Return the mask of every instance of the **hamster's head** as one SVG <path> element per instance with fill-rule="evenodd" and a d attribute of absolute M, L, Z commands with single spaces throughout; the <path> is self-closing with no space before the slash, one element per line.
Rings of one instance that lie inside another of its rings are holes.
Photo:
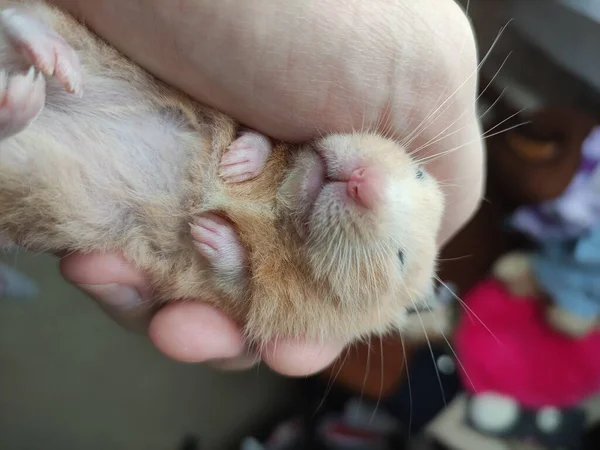
<path fill-rule="evenodd" d="M 400 328 L 407 311 L 432 296 L 437 254 L 437 237 L 443 213 L 443 197 L 437 181 L 415 162 L 402 146 L 393 140 L 372 134 L 333 134 L 303 146 L 300 151 L 291 156 L 292 160 L 288 173 L 279 191 L 279 202 L 288 220 L 286 225 L 296 237 L 297 251 L 314 280 L 327 289 L 327 298 L 322 301 L 335 301 L 353 308 L 357 315 L 363 310 L 370 323 L 363 326 L 367 329 L 388 331 L 391 327 Z"/>

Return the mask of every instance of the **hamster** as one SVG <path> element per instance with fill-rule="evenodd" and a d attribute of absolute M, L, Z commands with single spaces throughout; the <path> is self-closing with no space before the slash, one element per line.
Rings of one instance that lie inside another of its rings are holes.
<path fill-rule="evenodd" d="M 443 196 L 436 180 L 414 161 L 398 142 L 374 133 L 331 134 L 304 144 L 277 143 L 153 78 L 68 15 L 40 1 L 0 1 L 0 235 L 4 243 L 39 252 L 119 252 L 150 277 L 156 302 L 201 300 L 211 302 L 240 322 L 250 342 L 257 345 L 282 337 L 352 341 L 402 329 L 409 307 L 430 300 L 438 255 L 436 241 L 444 207 Z"/>

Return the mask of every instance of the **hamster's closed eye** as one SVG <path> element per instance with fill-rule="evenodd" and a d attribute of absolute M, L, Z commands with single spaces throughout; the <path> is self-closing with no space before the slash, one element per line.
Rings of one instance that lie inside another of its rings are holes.
<path fill-rule="evenodd" d="M 401 265 L 404 265 L 404 258 L 405 260 L 404 252 L 401 250 L 399 250 L 398 253 L 398 258 L 400 262 Z"/>

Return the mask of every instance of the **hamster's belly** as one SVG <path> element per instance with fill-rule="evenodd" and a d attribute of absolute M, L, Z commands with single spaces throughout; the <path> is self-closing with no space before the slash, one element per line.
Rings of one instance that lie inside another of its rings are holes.
<path fill-rule="evenodd" d="M 148 222 L 159 221 L 161 216 L 168 218 L 162 226 L 175 226 L 173 218 L 181 215 L 180 205 L 187 164 L 193 152 L 201 152 L 203 139 L 184 122 L 176 110 L 158 107 L 146 99 L 142 90 L 124 80 L 116 80 L 91 74 L 84 78 L 84 96 L 80 99 L 67 93 L 53 80 L 48 81 L 46 103 L 42 112 L 26 130 L 0 143 L 0 175 L 3 193 L 0 205 L 11 210 L 15 217 L 28 217 L 33 224 L 43 220 L 54 222 L 52 236 L 46 236 L 54 247 L 71 247 L 82 250 L 122 246 L 132 232 L 157 225 Z M 31 233 L 35 233 L 36 226 L 31 226 Z M 33 214 L 34 205 L 39 215 Z"/>

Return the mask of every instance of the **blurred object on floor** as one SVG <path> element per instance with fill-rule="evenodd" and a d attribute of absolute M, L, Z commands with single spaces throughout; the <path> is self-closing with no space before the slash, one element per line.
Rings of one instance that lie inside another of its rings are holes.
<path fill-rule="evenodd" d="M 581 450 L 583 436 L 585 431 L 585 411 L 578 407 L 558 407 L 548 406 L 535 408 L 525 407 L 512 398 L 495 394 L 483 394 L 469 397 L 467 403 L 467 410 L 466 421 L 469 426 L 483 435 L 498 438 L 507 442 L 518 448 L 546 450 Z"/>
<path fill-rule="evenodd" d="M 407 435 L 412 436 L 419 435 L 425 426 L 439 414 L 461 390 L 461 385 L 456 368 L 455 359 L 451 349 L 446 344 L 434 343 L 431 348 L 427 345 L 414 352 L 408 367 L 408 373 L 396 391 L 381 401 L 382 405 L 406 427 Z"/>
<path fill-rule="evenodd" d="M 185 436 L 181 445 L 179 446 L 177 450 L 202 450 L 201 442 L 200 438 L 194 435 L 188 435 L 186 436 Z"/>
<path fill-rule="evenodd" d="M 266 445 L 265 450 L 328 450 L 332 448 L 368 449 L 380 446 L 396 450 L 403 449 L 418 439 L 422 431 L 430 421 L 439 415 L 444 408 L 459 392 L 460 384 L 452 351 L 446 344 L 433 343 L 431 347 L 425 346 L 416 350 L 408 366 L 410 373 L 394 391 L 378 400 L 354 394 L 354 390 L 348 390 L 330 380 L 326 384 L 319 376 L 306 381 L 302 396 L 303 400 L 296 413 L 281 417 L 273 422 L 262 432 L 249 433 L 253 437 L 246 440 L 244 450 L 261 449 L 257 445 Z M 382 442 L 381 431 L 386 439 Z M 239 446 L 230 449 L 240 450 Z"/>
<path fill-rule="evenodd" d="M 473 396 L 468 423 L 479 431 L 506 440 L 536 442 L 540 448 L 580 448 L 585 416 L 580 410 L 581 403 L 600 391 L 600 332 L 598 328 L 600 313 L 600 200 L 600 130 L 598 119 L 576 108 L 543 108 L 528 115 L 533 121 L 526 126 L 507 133 L 505 151 L 489 152 L 496 171 L 502 172 L 506 190 L 520 206 L 509 218 L 508 224 L 529 239 L 534 249 L 526 253 L 515 253 L 502 258 L 498 263 L 502 268 L 496 272 L 503 282 L 491 279 L 481 283 L 464 298 L 470 309 L 457 331 L 456 346 L 458 356 L 465 366 L 461 372 L 464 386 Z"/>
<path fill-rule="evenodd" d="M 487 436 L 481 434 L 469 427 L 465 420 L 468 403 L 468 394 L 461 394 L 454 399 L 447 409 L 438 415 L 426 428 L 421 440 L 433 443 L 438 449 L 467 450 L 523 450 L 533 448 L 525 444 L 523 446 L 515 445 L 515 442 Z M 600 427 L 600 396 L 589 400 L 582 405 L 586 415 L 585 429 L 586 433 L 580 450 L 597 450 L 599 440 L 594 440 L 598 435 L 598 427 Z M 418 446 L 413 450 L 421 450 Z"/>
<path fill-rule="evenodd" d="M 358 343 L 347 349 L 333 365 L 327 369 L 322 376 L 325 381 L 334 377 L 336 384 L 371 399 L 376 399 L 382 396 L 387 396 L 395 390 L 404 374 L 406 358 L 410 359 L 413 351 L 412 346 L 404 344 L 400 339 L 373 337 L 369 343 Z"/>
<path fill-rule="evenodd" d="M 400 423 L 376 404 L 372 404 L 361 399 L 351 398 L 345 404 L 342 411 L 325 410 L 312 425 L 308 425 L 309 421 L 306 417 L 298 416 L 278 424 L 263 444 L 254 437 L 245 438 L 239 450 L 398 450 L 398 437 L 403 431 Z"/>
<path fill-rule="evenodd" d="M 582 446 L 583 450 L 598 450 L 598 444 L 600 441 L 600 420 L 589 428 L 587 433 L 584 436 L 583 442 Z"/>
<path fill-rule="evenodd" d="M 34 280 L 23 273 L 9 266 L 8 264 L 0 262 L 0 300 L 15 300 L 20 301 L 33 299 L 39 295 L 39 289 L 37 284 Z"/>
<path fill-rule="evenodd" d="M 555 110 L 542 112 L 541 116 L 551 123 L 554 118 L 554 140 L 557 150 L 554 157 L 535 164 L 528 170 L 516 170 L 523 180 L 528 175 L 528 189 L 522 189 L 531 199 L 529 203 L 518 208 L 510 219 L 510 225 L 523 234 L 534 243 L 536 248 L 523 260 L 528 266 L 522 269 L 530 274 L 531 284 L 553 304 L 548 312 L 548 319 L 557 330 L 575 337 L 584 335 L 600 325 L 600 124 L 585 114 L 575 111 Z M 544 189 L 552 191 L 552 195 L 539 195 Z M 541 121 L 538 113 L 537 122 Z"/>
<path fill-rule="evenodd" d="M 510 294 L 498 280 L 490 279 L 480 283 L 464 297 L 469 310 L 458 324 L 454 339 L 457 358 L 461 363 L 459 372 L 463 387 L 472 397 L 466 418 L 469 425 L 481 433 L 517 442 L 532 441 L 548 449 L 580 449 L 576 443 L 582 438 L 585 417 L 580 407 L 584 402 L 600 393 L 600 332 L 592 333 L 581 339 L 574 339 L 556 332 L 546 321 L 544 312 L 546 305 L 535 296 L 517 296 Z"/>

